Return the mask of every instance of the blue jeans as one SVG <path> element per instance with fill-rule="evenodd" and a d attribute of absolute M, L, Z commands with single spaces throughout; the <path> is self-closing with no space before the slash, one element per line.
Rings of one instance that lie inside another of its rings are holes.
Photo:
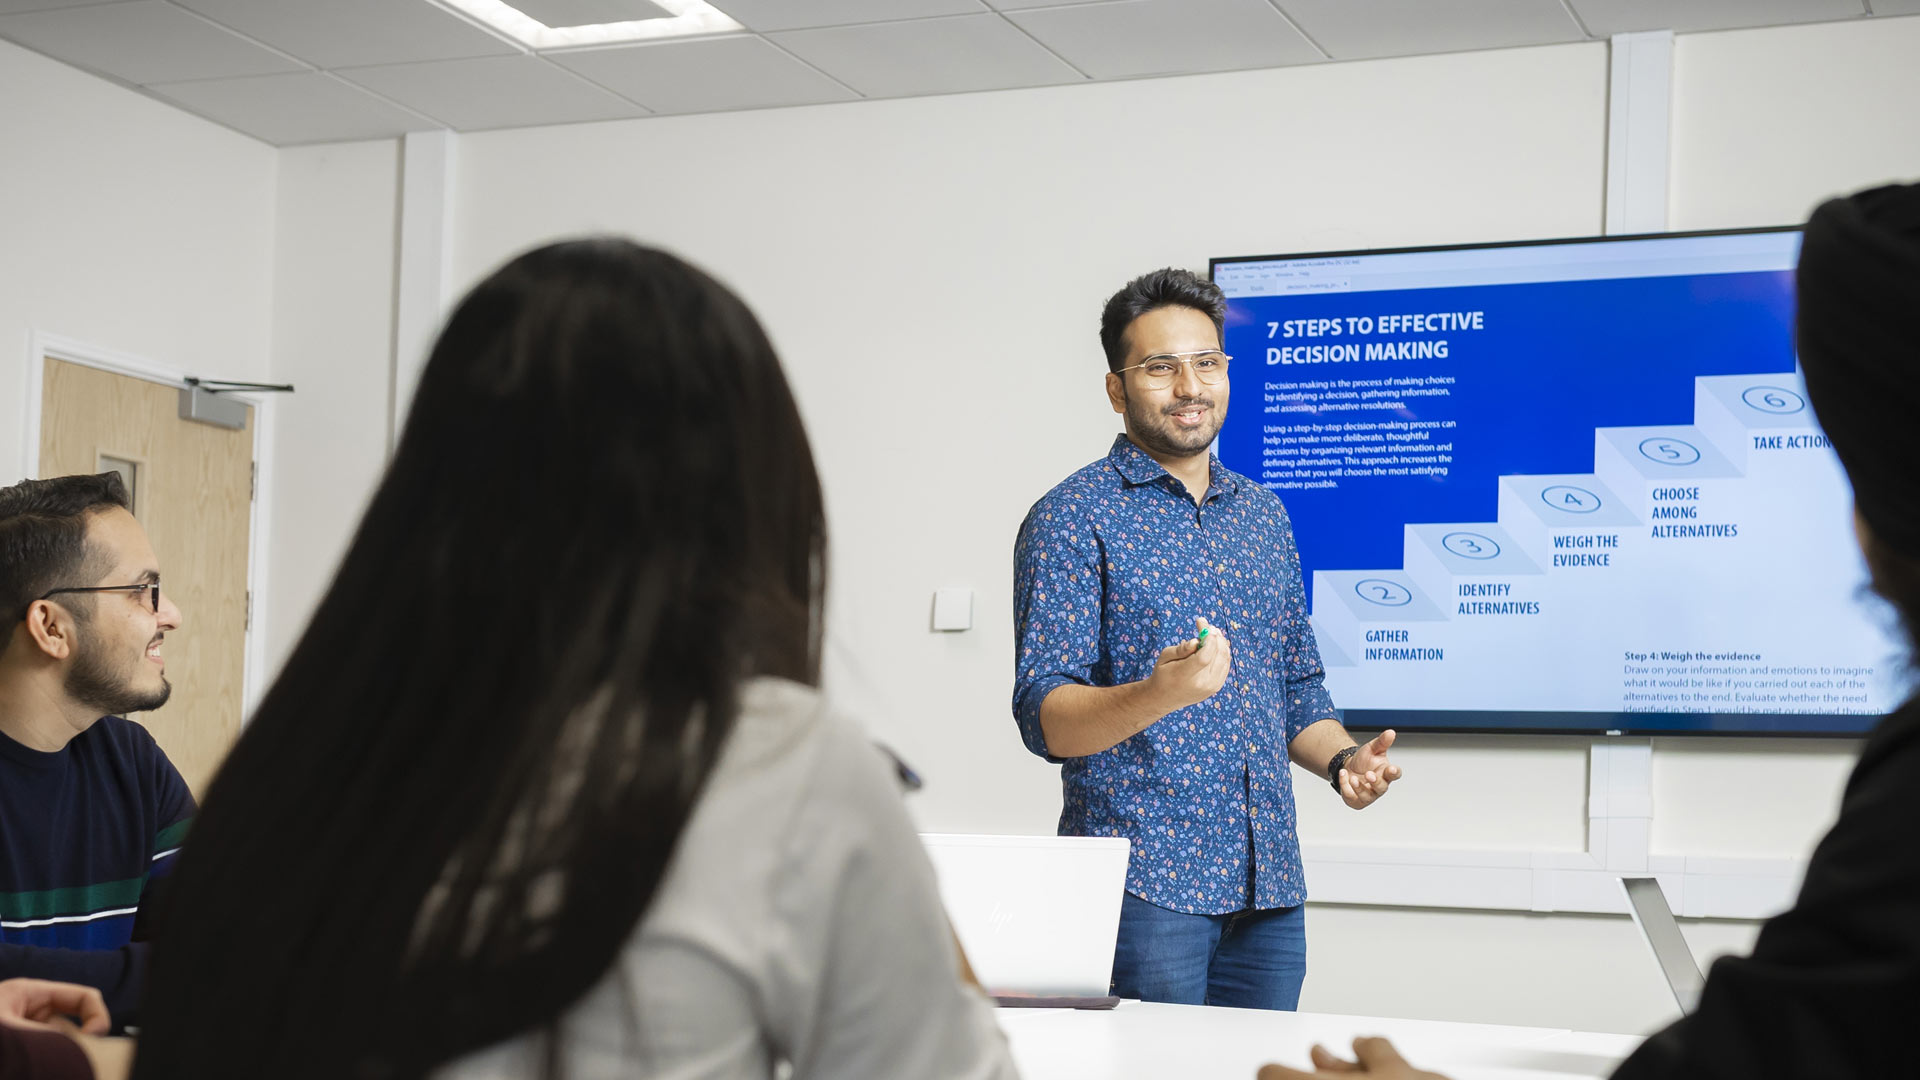
<path fill-rule="evenodd" d="M 1240 911 L 1221 915 L 1186 914 L 1159 907 L 1129 893 L 1123 898 L 1111 991 L 1115 996 L 1159 1002 L 1295 1011 L 1306 972 L 1304 907 Z"/>

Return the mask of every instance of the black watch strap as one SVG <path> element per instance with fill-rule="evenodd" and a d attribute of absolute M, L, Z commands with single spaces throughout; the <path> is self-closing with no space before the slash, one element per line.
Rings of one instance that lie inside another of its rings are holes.
<path fill-rule="evenodd" d="M 1347 765 L 1353 756 L 1359 752 L 1360 746 L 1356 744 L 1343 749 L 1335 753 L 1329 763 L 1327 771 L 1327 778 L 1330 784 L 1337 792 L 1340 788 L 1339 779 L 1339 774 Z"/>

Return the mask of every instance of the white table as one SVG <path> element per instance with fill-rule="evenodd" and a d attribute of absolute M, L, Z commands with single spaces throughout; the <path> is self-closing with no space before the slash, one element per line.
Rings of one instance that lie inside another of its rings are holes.
<path fill-rule="evenodd" d="M 1389 1036 L 1415 1066 L 1445 1073 L 1454 1080 L 1563 1080 L 1604 1077 L 1641 1042 L 1638 1037 L 1539 1028 L 1125 1002 L 1112 1011 L 1001 1009 L 997 1012 L 1025 1080 L 1253 1080 L 1259 1065 L 1275 1061 L 1303 1069 L 1314 1041 L 1345 1054 L 1356 1034 Z"/>

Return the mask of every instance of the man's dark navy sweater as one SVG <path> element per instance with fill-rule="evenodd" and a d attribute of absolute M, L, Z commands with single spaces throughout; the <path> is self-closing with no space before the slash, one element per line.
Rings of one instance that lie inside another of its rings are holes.
<path fill-rule="evenodd" d="M 183 779 L 144 727 L 118 717 L 105 717 L 56 752 L 35 751 L 0 733 L 0 977 L 29 976 L 90 985 L 101 989 L 117 1026 L 133 1022 L 147 963 L 139 919 L 156 883 L 167 874 L 196 807 Z"/>

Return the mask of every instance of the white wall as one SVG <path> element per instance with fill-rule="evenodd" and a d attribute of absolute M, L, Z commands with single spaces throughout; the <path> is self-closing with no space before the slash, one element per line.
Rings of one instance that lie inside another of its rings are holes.
<path fill-rule="evenodd" d="M 1116 84 L 500 133 L 461 139 L 453 198 L 453 282 L 462 287 L 520 248 L 569 233 L 615 230 L 682 251 L 733 284 L 762 315 L 789 365 L 826 477 L 835 540 L 832 686 L 929 777 L 914 810 L 931 830 L 1049 832 L 1059 804 L 1056 773 L 1021 750 L 1008 715 L 1010 537 L 1028 504 L 1067 471 L 1101 454 L 1117 424 L 1100 398 L 1095 319 L 1100 300 L 1133 273 L 1167 263 L 1201 267 L 1207 255 L 1591 234 L 1602 228 L 1607 51 L 1585 45 Z M 1920 169 L 1910 117 L 1881 132 L 1831 123 L 1803 95 L 1819 85 L 1818 103 L 1915 100 L 1918 20 L 1681 37 L 1676 59 L 1673 227 L 1795 222 L 1818 195 Z M 1625 918 L 1315 905 L 1306 1008 L 1639 1031 L 1668 1019 L 1671 1004 Z M 1312 842 L 1578 851 L 1584 844 L 1585 744 L 1560 739 L 1410 737 L 1401 753 L 1410 780 L 1378 809 L 1353 815 L 1313 782 L 1301 783 L 1301 832 Z M 1802 857 L 1832 817 L 1853 747 L 1811 742 L 1657 740 L 1653 848 L 1657 854 Z M 976 630 L 959 636 L 926 633 L 928 594 L 943 584 L 977 589 Z M 1757 923 L 1698 920 L 1687 931 L 1704 956 L 1749 947 Z"/>
<path fill-rule="evenodd" d="M 272 300 L 274 377 L 298 388 L 276 404 L 271 603 L 267 608 L 265 648 L 275 670 L 292 647 L 327 584 L 386 461 L 389 415 L 400 153 L 396 140 L 295 148 L 282 152 L 278 174 L 274 290 Z"/>
<path fill-rule="evenodd" d="M 1162 264 L 1203 267 L 1207 255 L 1592 234 L 1602 227 L 1607 50 L 1587 45 L 1288 70 L 500 133 L 461 139 L 453 198 L 453 281 L 462 288 L 518 249 L 556 236 L 607 229 L 677 249 L 714 270 L 756 306 L 785 358 L 809 422 L 828 490 L 834 544 L 831 685 L 928 777 L 913 806 L 924 827 L 955 831 L 1050 832 L 1059 808 L 1058 773 L 1022 750 L 1009 717 L 1011 540 L 1028 505 L 1068 471 L 1103 454 L 1119 424 L 1104 402 L 1096 327 L 1100 302 L 1130 276 Z M 1476 976 L 1458 962 L 1458 942 L 1478 937 L 1513 967 L 1546 952 L 1577 970 L 1631 942 L 1626 921 L 1323 907 L 1310 916 L 1316 960 L 1306 1007 L 1508 1019 L 1633 1028 L 1658 1015 L 1658 992 L 1621 972 L 1638 1012 L 1593 1007 L 1612 987 L 1545 996 Z M 1375 812 L 1352 815 L 1318 782 L 1301 783 L 1302 829 L 1312 840 L 1578 850 L 1584 843 L 1585 745 L 1552 739 L 1409 739 L 1403 757 L 1413 779 Z M 976 588 L 976 630 L 956 636 L 927 633 L 928 598 L 942 584 Z M 1341 941 L 1369 941 L 1368 957 L 1404 957 L 1415 975 L 1381 996 L 1372 964 L 1340 963 Z"/>
<path fill-rule="evenodd" d="M 1011 538 L 1030 503 L 1072 469 L 1104 454 L 1119 424 L 1105 403 L 1096 328 L 1100 303 L 1129 276 L 1166 263 L 1203 267 L 1209 254 L 1592 233 L 1600 227 L 1606 50 L 1587 46 L 497 133 L 461 139 L 454 197 L 453 281 L 468 283 L 517 249 L 562 234 L 613 229 L 676 249 L 711 268 L 759 310 L 789 366 L 826 478 L 833 541 L 833 685 L 929 777 L 915 807 L 929 829 L 1050 832 L 1059 805 L 1056 772 L 1022 750 L 1009 715 Z M 956 636 L 927 633 L 930 593 L 943 584 L 976 588 L 976 630 Z"/>
<path fill-rule="evenodd" d="M 0 183 L 0 433 L 0 484 L 23 474 L 22 438 L 30 331 L 50 333 L 204 377 L 294 382 L 299 392 L 274 402 L 273 520 L 262 520 L 259 552 L 271 574 L 255 608 L 267 618 L 263 648 L 275 669 L 326 581 L 385 455 L 397 150 L 392 142 L 281 151 L 18 47 L 0 41 L 0 144 L 8 149 Z"/>
<path fill-rule="evenodd" d="M 1118 425 L 1101 401 L 1095 324 L 1099 302 L 1131 274 L 1167 263 L 1200 267 L 1208 255 L 1592 234 L 1601 230 L 1607 50 L 1579 45 L 1261 72 L 506 132 L 460 138 L 455 160 L 451 276 L 457 292 L 516 249 L 577 231 L 617 230 L 678 249 L 726 279 L 756 307 L 786 359 L 825 473 L 835 539 L 832 686 L 929 777 L 914 810 L 930 829 L 1050 832 L 1059 801 L 1055 772 L 1021 750 L 1008 714 L 1011 535 L 1027 506 L 1060 476 L 1100 454 Z M 389 143 L 274 152 L 2 44 L 0 95 L 0 138 L 33 168 L 0 171 L 0 415 L 17 415 L 28 324 L 184 366 L 252 376 L 270 345 L 273 375 L 301 386 L 279 417 L 269 635 L 281 656 L 323 584 L 381 464 L 390 387 L 397 149 Z M 1824 194 L 1920 171 L 1920 122 L 1894 105 L 1920 99 L 1920 19 L 1683 36 L 1676 47 L 1672 227 L 1794 222 Z M 1671 1009 L 1624 918 L 1318 905 L 1309 913 L 1313 955 L 1306 1008 L 1642 1031 Z M 1583 843 L 1584 745 L 1559 740 L 1428 736 L 1406 740 L 1407 782 L 1375 810 L 1352 815 L 1302 777 L 1301 832 L 1311 842 L 1578 850 Z M 1852 748 L 1834 744 L 1655 741 L 1653 850 L 1666 854 L 1802 856 L 1831 817 Z M 976 630 L 956 636 L 926 632 L 930 591 L 943 584 L 977 589 Z M 1707 952 L 1746 947 L 1755 924 L 1702 921 L 1688 935 Z M 0 471 L 19 449 L 0 438 Z"/>
<path fill-rule="evenodd" d="M 35 330 L 134 355 L 187 374 L 241 380 L 264 379 L 269 370 L 276 153 L 272 148 L 2 41 L 0 44 L 0 142 L 6 163 L 0 170 L 0 433 L 0 484 L 23 476 L 22 428 L 30 333 Z"/>
<path fill-rule="evenodd" d="M 1814 206 L 1833 195 L 1883 183 L 1920 178 L 1920 111 L 1910 107 L 1920 92 L 1920 16 L 1773 29 L 1678 36 L 1675 47 L 1671 228 L 1694 229 L 1802 222 Z"/>

